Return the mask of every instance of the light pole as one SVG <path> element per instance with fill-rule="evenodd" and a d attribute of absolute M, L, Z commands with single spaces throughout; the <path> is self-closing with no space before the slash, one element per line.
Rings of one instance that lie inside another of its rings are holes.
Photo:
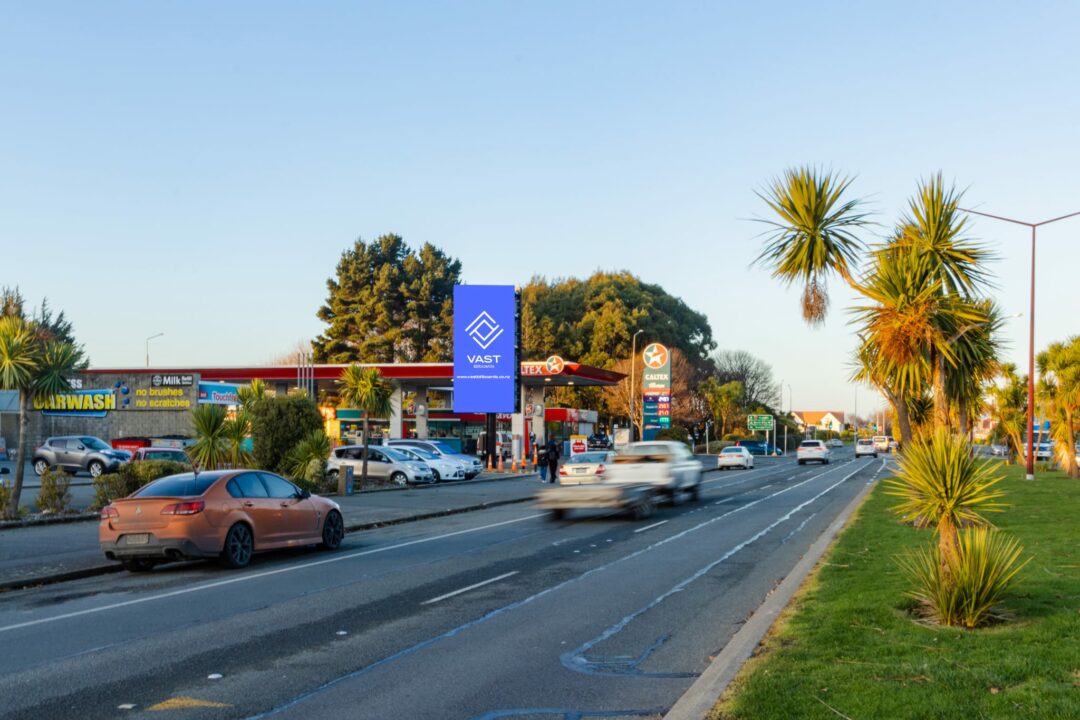
<path fill-rule="evenodd" d="M 636 340 L 637 336 L 643 333 L 643 329 L 639 329 L 634 334 L 632 338 L 632 343 L 630 383 L 630 418 L 631 442 L 634 441 L 636 422 L 635 402 L 636 398 L 635 383 L 636 351 Z"/>
<path fill-rule="evenodd" d="M 145 354 L 146 364 L 147 369 L 150 367 L 149 344 L 150 340 L 160 337 L 164 335 L 164 332 L 147 337 L 145 343 L 146 352 Z"/>
<path fill-rule="evenodd" d="M 1035 314 L 1035 265 L 1036 231 L 1038 227 L 1073 217 L 1080 216 L 1080 212 L 1075 212 L 1036 223 L 1032 223 L 1019 220 L 963 208 L 957 208 L 964 212 L 1031 228 L 1031 267 L 1029 345 L 1029 363 L 1027 423 L 1026 433 L 1027 439 L 1026 480 L 1034 480 L 1034 459 L 1036 450 L 1032 436 L 1032 424 L 1034 420 L 1034 391 L 1035 385 L 1034 340 Z"/>

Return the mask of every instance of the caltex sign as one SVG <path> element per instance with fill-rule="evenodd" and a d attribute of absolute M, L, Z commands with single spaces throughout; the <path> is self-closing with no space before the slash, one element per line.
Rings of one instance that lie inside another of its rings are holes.
<path fill-rule="evenodd" d="M 643 419 L 643 440 L 652 440 L 659 430 L 670 428 L 671 424 L 671 354 L 667 347 L 659 343 L 651 343 L 644 348 L 642 358 L 644 366 L 642 378 Z"/>
<path fill-rule="evenodd" d="M 453 408 L 455 412 L 511 413 L 515 410 L 516 375 L 518 371 L 516 348 L 515 292 L 513 286 L 489 286 L 465 285 L 454 288 L 454 395 Z"/>

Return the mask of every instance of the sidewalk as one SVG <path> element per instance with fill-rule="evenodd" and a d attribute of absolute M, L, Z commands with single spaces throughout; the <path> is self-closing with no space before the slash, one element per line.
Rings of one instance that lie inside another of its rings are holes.
<path fill-rule="evenodd" d="M 527 501 L 533 497 L 540 485 L 536 475 L 504 475 L 500 476 L 484 476 L 474 481 L 391 491 L 370 492 L 334 499 L 341 505 L 347 530 L 354 531 L 481 509 L 494 506 Z M 98 546 L 98 526 L 96 522 L 75 522 L 71 523 L 0 529 L 0 591 L 31 584 L 52 582 L 107 573 L 121 568 L 120 564 L 105 560 Z"/>

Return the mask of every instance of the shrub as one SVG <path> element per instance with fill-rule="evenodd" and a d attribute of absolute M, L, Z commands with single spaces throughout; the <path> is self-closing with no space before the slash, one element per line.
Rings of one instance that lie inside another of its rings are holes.
<path fill-rule="evenodd" d="M 266 397 L 253 403 L 251 409 L 253 452 L 255 462 L 258 467 L 277 472 L 287 472 L 286 456 L 297 444 L 317 430 L 323 430 L 323 419 L 314 401 L 301 392 L 284 396 Z"/>
<path fill-rule="evenodd" d="M 975 628 L 991 620 L 1003 618 L 997 606 L 1017 574 L 1031 559 L 1019 562 L 1023 549 L 1017 540 L 989 527 L 975 527 L 960 531 L 955 559 L 947 563 L 942 563 L 939 548 L 934 544 L 899 557 L 899 564 L 915 583 L 916 589 L 907 594 L 920 602 L 927 614 L 941 624 Z"/>
<path fill-rule="evenodd" d="M 3 519 L 3 514 L 7 506 L 10 499 L 11 491 L 4 481 L 0 480 L 0 519 Z"/>
<path fill-rule="evenodd" d="M 654 438 L 657 440 L 673 440 L 681 442 L 690 446 L 689 432 L 684 427 L 674 426 L 659 431 Z"/>
<path fill-rule="evenodd" d="M 39 510 L 44 513 L 60 513 L 66 510 L 71 501 L 70 486 L 70 478 L 65 472 L 49 469 L 40 478 L 40 488 L 35 502 Z"/>
<path fill-rule="evenodd" d="M 99 509 L 116 499 L 126 497 L 148 483 L 162 477 L 191 471 L 191 465 L 172 461 L 142 461 L 121 465 L 117 472 L 100 476 L 94 480 L 95 496 L 91 509 Z"/>

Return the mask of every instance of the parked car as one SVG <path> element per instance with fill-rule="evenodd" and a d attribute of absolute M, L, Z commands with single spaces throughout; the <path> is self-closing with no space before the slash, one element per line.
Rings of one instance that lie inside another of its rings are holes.
<path fill-rule="evenodd" d="M 587 438 L 587 445 L 589 449 L 607 450 L 611 448 L 611 440 L 605 433 L 594 433 Z"/>
<path fill-rule="evenodd" d="M 461 461 L 465 467 L 466 478 L 471 479 L 482 473 L 484 469 L 484 465 L 478 457 L 460 453 L 448 444 L 435 439 L 396 439 L 388 441 L 391 447 L 403 446 L 418 447 L 439 456 L 447 456 L 451 459 Z"/>
<path fill-rule="evenodd" d="M 90 436 L 49 437 L 42 445 L 35 449 L 32 461 L 35 473 L 40 476 L 50 469 L 60 469 L 72 475 L 79 471 L 87 471 L 95 478 L 105 473 L 116 471 L 122 464 L 130 460 L 131 456 L 127 451 L 113 449 L 110 445 L 99 438 Z"/>
<path fill-rule="evenodd" d="M 991 456 L 1008 456 L 1008 446 L 999 444 L 993 444 L 990 448 L 990 452 Z"/>
<path fill-rule="evenodd" d="M 607 474 L 606 479 L 613 482 L 649 484 L 653 486 L 655 492 L 673 500 L 679 492 L 686 493 L 695 500 L 699 497 L 702 471 L 702 463 L 695 459 L 685 444 L 675 441 L 643 441 L 629 444 L 617 453 L 613 464 Z"/>
<path fill-rule="evenodd" d="M 191 465 L 191 460 L 185 451 L 173 448 L 141 447 L 134 451 L 131 462 L 154 460 L 159 461 L 170 461 Z"/>
<path fill-rule="evenodd" d="M 868 455 L 874 458 L 878 458 L 878 452 L 874 444 L 872 439 L 866 438 L 860 438 L 856 441 L 854 450 L 856 459 L 857 458 Z"/>
<path fill-rule="evenodd" d="M 1052 442 L 1042 442 L 1037 445 L 1035 453 L 1035 459 L 1038 461 L 1048 461 L 1052 459 L 1054 443 Z M 1030 446 L 1025 443 L 1025 457 L 1027 456 Z"/>
<path fill-rule="evenodd" d="M 807 462 L 816 461 L 825 464 L 829 464 L 831 453 L 823 441 L 817 440 L 803 440 L 797 449 L 797 461 L 800 466 Z"/>
<path fill-rule="evenodd" d="M 163 562 L 200 558 L 219 558 L 227 567 L 246 567 L 255 551 L 316 544 L 332 551 L 340 546 L 346 532 L 339 505 L 328 499 L 313 495 L 275 474 L 251 470 L 228 470 L 173 475 L 151 482 L 126 498 L 115 500 L 100 511 L 99 545 L 108 560 L 119 560 L 130 572 L 146 571 Z"/>
<path fill-rule="evenodd" d="M 614 452 L 601 450 L 575 454 L 570 456 L 559 468 L 558 474 L 559 485 L 570 485 L 595 482 L 605 479 L 605 475 L 615 456 Z"/>
<path fill-rule="evenodd" d="M 504 460 L 511 460 L 513 453 L 512 435 L 509 432 L 501 431 L 495 432 L 496 442 L 496 448 Z M 477 439 L 477 452 L 478 456 L 482 457 L 486 456 L 486 432 L 481 432 Z M 500 456 L 496 454 L 496 459 Z"/>
<path fill-rule="evenodd" d="M 465 468 L 464 463 L 446 456 L 438 456 L 422 448 L 403 445 L 394 446 L 395 450 L 407 456 L 414 461 L 425 463 L 431 468 L 434 483 L 444 480 L 450 481 L 465 479 Z"/>
<path fill-rule="evenodd" d="M 413 484 L 435 482 L 431 468 L 424 462 L 417 461 L 389 446 L 369 446 L 367 457 L 367 476 L 372 479 L 386 481 L 401 486 Z M 364 449 L 363 445 L 350 445 L 334 449 L 327 461 L 327 474 L 330 480 L 335 482 L 345 466 L 353 466 L 354 477 L 359 477 L 363 469 Z"/>
<path fill-rule="evenodd" d="M 754 466 L 754 459 L 752 454 L 746 447 L 738 446 L 731 446 L 723 449 L 717 456 L 717 468 L 721 470 L 726 470 L 736 467 L 740 467 L 744 469 L 752 469 Z"/>

